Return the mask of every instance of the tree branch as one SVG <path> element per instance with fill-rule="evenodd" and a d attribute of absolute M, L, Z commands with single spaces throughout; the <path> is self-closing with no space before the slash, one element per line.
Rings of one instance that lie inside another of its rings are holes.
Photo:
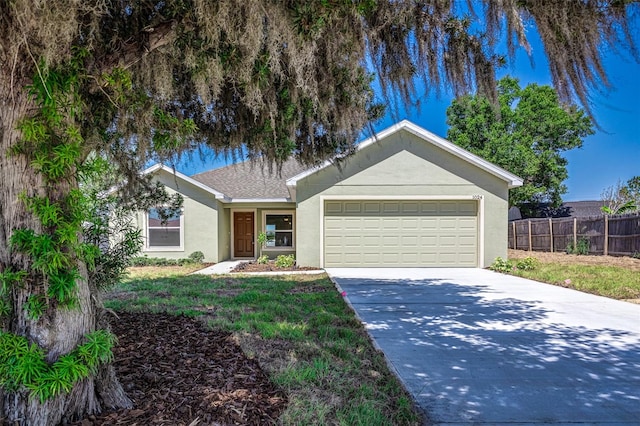
<path fill-rule="evenodd" d="M 129 68 L 157 49 L 172 42 L 177 23 L 174 19 L 157 25 L 145 28 L 141 34 L 133 41 L 126 43 L 118 50 L 108 54 L 102 58 L 97 60 L 93 67 L 94 74 L 99 76 L 108 73 L 117 67 L 125 69 Z"/>

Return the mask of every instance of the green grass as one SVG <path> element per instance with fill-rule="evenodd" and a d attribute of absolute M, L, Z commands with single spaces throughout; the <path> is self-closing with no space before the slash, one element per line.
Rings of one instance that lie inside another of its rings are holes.
<path fill-rule="evenodd" d="M 574 289 L 615 299 L 640 299 L 640 273 L 618 266 L 588 265 L 549 263 L 539 263 L 535 270 L 528 271 L 516 270 L 511 273 L 518 276 Z"/>
<path fill-rule="evenodd" d="M 364 329 L 326 276 L 230 277 L 186 276 L 183 271 L 135 269 L 130 276 L 107 296 L 106 307 L 116 310 L 166 312 L 200 317 L 212 327 L 233 332 L 247 355 L 256 358 L 273 382 L 288 394 L 289 404 L 279 421 L 287 425 L 317 425 L 332 424 L 355 425 L 407 425 L 420 424 L 422 420 L 416 411 L 412 402 L 394 375 L 390 373 L 382 355 L 374 349 Z"/>

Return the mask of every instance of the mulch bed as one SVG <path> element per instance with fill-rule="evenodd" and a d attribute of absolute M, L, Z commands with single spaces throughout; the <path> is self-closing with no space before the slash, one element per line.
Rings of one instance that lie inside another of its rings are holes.
<path fill-rule="evenodd" d="M 272 261 L 266 264 L 260 264 L 254 261 L 247 262 L 243 262 L 239 264 L 231 271 L 232 273 L 245 272 L 271 272 L 294 271 L 307 271 L 320 270 L 315 267 L 311 267 L 299 266 L 295 265 L 288 268 L 276 267 L 274 262 Z"/>
<path fill-rule="evenodd" d="M 134 409 L 105 413 L 85 419 L 79 424 L 83 426 L 100 425 L 261 425 L 276 424 L 280 413 L 286 408 L 287 400 L 286 395 L 272 384 L 255 360 L 248 359 L 229 333 L 209 330 L 197 319 L 165 314 L 137 313 L 118 313 L 120 319 L 112 322 L 113 331 L 120 341 L 114 351 L 116 372 L 125 390 L 134 403 Z"/>

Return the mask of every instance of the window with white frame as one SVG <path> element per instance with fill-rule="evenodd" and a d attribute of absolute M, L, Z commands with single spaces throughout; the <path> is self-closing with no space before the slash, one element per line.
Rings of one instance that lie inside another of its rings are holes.
<path fill-rule="evenodd" d="M 293 225 L 294 216 L 292 213 L 280 212 L 266 212 L 264 223 L 265 229 L 265 233 L 267 237 L 266 248 L 293 248 L 294 224 Z"/>
<path fill-rule="evenodd" d="M 159 213 L 158 209 L 152 208 L 147 213 L 147 249 L 160 250 L 181 249 L 183 244 L 183 219 L 180 213 L 174 214 L 164 220 Z"/>

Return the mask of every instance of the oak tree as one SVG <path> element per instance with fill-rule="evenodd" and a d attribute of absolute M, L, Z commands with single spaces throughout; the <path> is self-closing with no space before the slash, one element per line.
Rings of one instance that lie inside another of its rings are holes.
<path fill-rule="evenodd" d="M 573 104 L 562 103 L 554 89 L 550 86 L 533 84 L 521 88 L 517 79 L 506 76 L 498 82 L 498 105 L 494 105 L 484 95 L 467 95 L 455 99 L 447 110 L 448 139 L 477 155 L 521 177 L 524 182 L 522 186 L 511 190 L 509 195 L 510 205 L 520 206 L 524 204 L 535 205 L 547 203 L 554 207 L 560 206 L 566 187 L 563 182 L 568 176 L 566 159 L 562 154 L 569 150 L 581 147 L 585 137 L 594 133 L 594 125 L 585 111 Z"/>

